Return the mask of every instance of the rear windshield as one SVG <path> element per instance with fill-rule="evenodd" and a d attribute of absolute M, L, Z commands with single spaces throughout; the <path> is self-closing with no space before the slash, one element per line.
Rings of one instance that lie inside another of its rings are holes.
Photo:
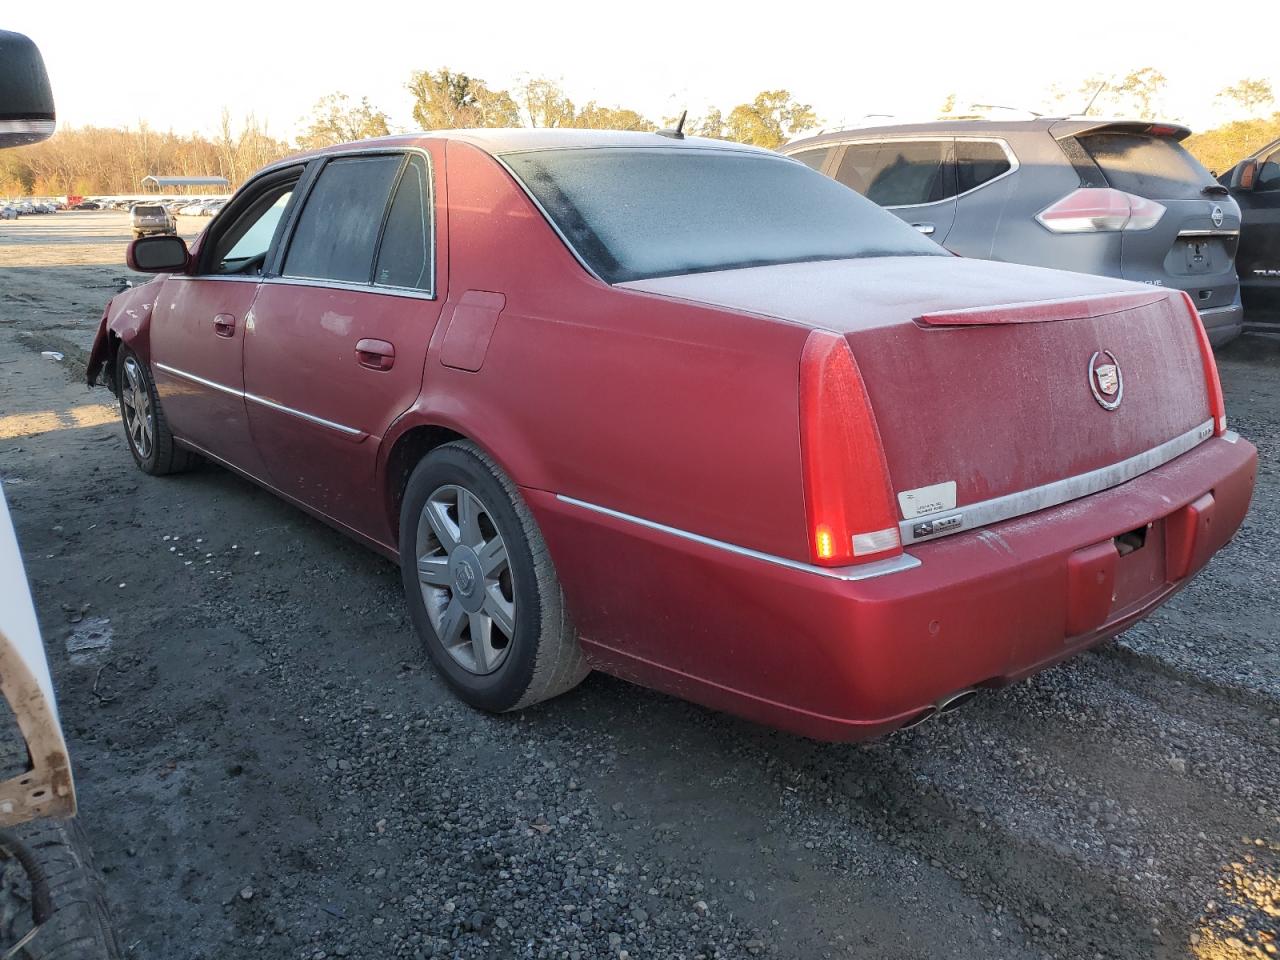
<path fill-rule="evenodd" d="M 1184 199 L 1200 196 L 1203 188 L 1215 183 L 1208 171 L 1177 142 L 1171 139 L 1131 133 L 1097 133 L 1079 137 L 1079 141 L 1101 169 L 1111 187 L 1151 199 Z"/>
<path fill-rule="evenodd" d="M 680 148 L 598 148 L 536 151 L 508 154 L 503 158 L 545 210 L 578 254 L 601 278 L 610 283 L 768 264 L 899 255 L 946 255 L 941 248 L 865 198 L 797 162 L 785 158 L 728 151 Z"/>
<path fill-rule="evenodd" d="M 136 206 L 132 209 L 135 214 L 147 216 L 150 215 L 163 215 L 165 212 L 164 208 L 157 206 Z"/>

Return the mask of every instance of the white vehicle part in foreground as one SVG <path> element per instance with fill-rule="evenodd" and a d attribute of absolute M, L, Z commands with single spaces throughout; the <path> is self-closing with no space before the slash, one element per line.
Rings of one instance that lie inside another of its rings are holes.
<path fill-rule="evenodd" d="M 30 768 L 17 776 L 0 782 L 0 828 L 43 817 L 74 815 L 76 804 L 70 761 L 58 716 L 53 687 L 17 541 L 3 492 L 0 488 L 0 691 L 7 701 L 27 747 Z"/>

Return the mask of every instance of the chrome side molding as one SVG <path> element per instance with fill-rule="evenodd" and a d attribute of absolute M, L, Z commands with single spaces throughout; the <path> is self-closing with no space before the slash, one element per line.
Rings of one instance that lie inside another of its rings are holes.
<path fill-rule="evenodd" d="M 739 555 L 806 573 L 846 581 L 860 581 L 913 569 L 921 565 L 921 561 L 915 557 L 905 553 L 895 557 L 859 565 L 826 568 L 758 551 L 628 514 L 561 494 L 556 494 L 556 499 L 563 503 L 631 523 L 669 535 Z"/>

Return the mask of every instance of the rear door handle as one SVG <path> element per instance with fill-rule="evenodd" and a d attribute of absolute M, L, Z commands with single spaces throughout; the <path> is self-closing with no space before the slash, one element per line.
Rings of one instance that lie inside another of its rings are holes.
<path fill-rule="evenodd" d="M 390 370 L 394 363 L 395 352 L 393 344 L 382 340 L 365 338 L 358 341 L 355 347 L 357 361 L 361 366 L 375 370 Z"/>
<path fill-rule="evenodd" d="M 236 325 L 236 321 L 235 317 L 229 314 L 218 314 L 213 319 L 213 326 L 215 334 L 221 337 L 229 338 L 234 336 Z"/>
<path fill-rule="evenodd" d="M 925 236 L 931 236 L 935 231 L 935 225 L 932 223 L 923 222 L 921 223 L 915 223 L 911 224 L 912 227 Z"/>

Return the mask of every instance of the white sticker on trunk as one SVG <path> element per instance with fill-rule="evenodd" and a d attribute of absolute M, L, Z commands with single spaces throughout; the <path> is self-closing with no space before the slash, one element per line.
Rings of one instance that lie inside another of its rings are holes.
<path fill-rule="evenodd" d="M 947 481 L 940 483 L 899 493 L 898 498 L 903 517 L 907 520 L 941 511 L 951 510 L 956 507 L 956 481 Z"/>

